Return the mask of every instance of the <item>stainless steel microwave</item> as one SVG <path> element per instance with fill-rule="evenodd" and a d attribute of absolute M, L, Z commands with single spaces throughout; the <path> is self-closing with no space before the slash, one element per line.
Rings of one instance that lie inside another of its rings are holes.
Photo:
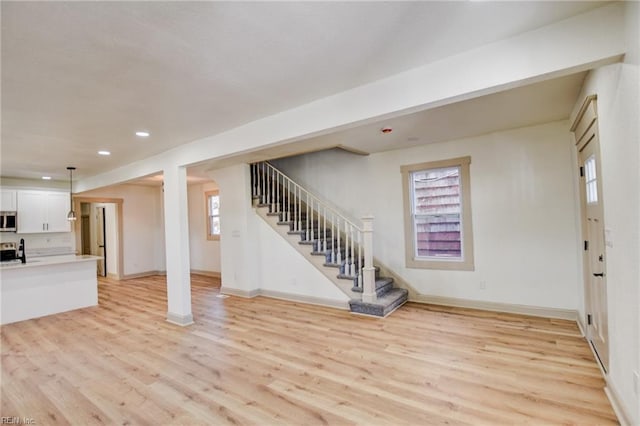
<path fill-rule="evenodd" d="M 16 232 L 17 228 L 17 215 L 15 211 L 2 211 L 0 214 L 0 232 Z"/>

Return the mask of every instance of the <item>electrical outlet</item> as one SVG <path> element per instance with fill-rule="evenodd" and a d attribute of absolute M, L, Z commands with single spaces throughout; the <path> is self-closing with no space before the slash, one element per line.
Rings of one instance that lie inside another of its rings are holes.
<path fill-rule="evenodd" d="M 485 290 L 486 288 L 486 281 L 480 281 L 480 288 L 481 290 Z"/>

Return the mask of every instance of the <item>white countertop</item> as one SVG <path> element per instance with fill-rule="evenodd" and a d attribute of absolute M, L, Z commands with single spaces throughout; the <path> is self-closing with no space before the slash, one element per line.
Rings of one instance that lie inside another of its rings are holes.
<path fill-rule="evenodd" d="M 17 269 L 22 269 L 34 267 L 38 267 L 52 265 L 70 263 L 94 261 L 103 258 L 99 256 L 85 255 L 60 255 L 56 256 L 38 257 L 31 258 L 27 257 L 26 263 L 24 264 L 18 262 L 14 263 L 13 262 L 4 264 L 0 263 L 0 270 Z"/>

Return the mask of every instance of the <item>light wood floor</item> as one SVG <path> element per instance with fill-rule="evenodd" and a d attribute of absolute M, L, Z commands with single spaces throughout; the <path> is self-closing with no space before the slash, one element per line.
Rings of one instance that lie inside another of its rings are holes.
<path fill-rule="evenodd" d="M 165 322 L 166 296 L 164 276 L 126 281 L 100 280 L 98 307 L 2 326 L 1 415 L 32 418 L 37 425 L 60 424 L 88 425 L 93 424 L 206 425 L 233 424 L 425 425 L 434 424 L 566 424 L 589 425 L 616 424 L 615 417 L 603 391 L 604 382 L 587 345 L 572 322 L 414 304 L 408 304 L 384 320 L 352 315 L 343 311 L 264 298 L 217 298 L 219 282 L 212 278 L 193 276 L 192 288 L 195 325 L 183 329 Z"/>

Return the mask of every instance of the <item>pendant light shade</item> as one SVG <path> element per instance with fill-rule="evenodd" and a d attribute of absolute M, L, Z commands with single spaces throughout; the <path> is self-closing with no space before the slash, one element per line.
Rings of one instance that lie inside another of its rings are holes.
<path fill-rule="evenodd" d="M 73 211 L 72 186 L 72 176 L 73 170 L 77 169 L 76 168 L 71 166 L 66 168 L 69 170 L 70 178 L 69 177 L 70 195 L 70 210 L 67 216 L 67 220 L 69 221 L 73 221 L 77 220 L 77 216 L 74 210 Z"/>

